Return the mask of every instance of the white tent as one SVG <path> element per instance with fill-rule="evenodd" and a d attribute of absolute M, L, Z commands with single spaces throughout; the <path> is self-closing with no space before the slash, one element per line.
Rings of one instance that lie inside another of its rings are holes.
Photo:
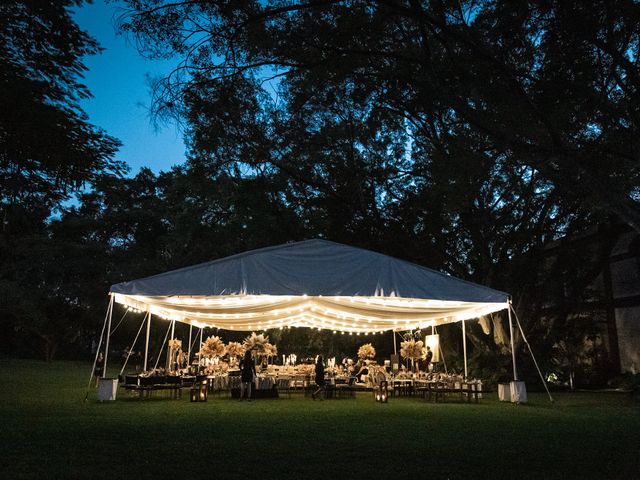
<path fill-rule="evenodd" d="M 375 252 L 318 239 L 255 250 L 141 279 L 113 285 L 110 290 L 111 297 L 94 362 L 94 370 L 103 338 L 106 338 L 104 368 L 106 372 L 114 301 L 134 310 L 146 312 L 145 322 L 141 324 L 138 336 L 146 322 L 145 371 L 147 364 L 151 314 L 169 320 L 172 339 L 176 320 L 200 328 L 209 327 L 239 331 L 267 330 L 273 328 L 306 327 L 353 333 L 376 333 L 390 330 L 394 331 L 411 330 L 462 321 L 464 339 L 464 321 L 504 309 L 508 311 L 511 342 L 513 348 L 512 308 L 508 294 L 450 276 L 443 273 Z M 514 381 L 518 380 L 515 353 L 512 347 Z M 534 356 L 518 321 L 521 335 Z M 546 384 L 534 357 L 541 379 Z M 466 345 L 465 341 L 464 347 L 466 376 Z"/>
<path fill-rule="evenodd" d="M 202 327 L 213 327 L 230 330 L 247 331 L 289 327 L 306 327 L 347 332 L 373 333 L 388 330 L 397 331 L 429 327 L 473 318 L 509 308 L 508 294 L 456 278 L 427 268 L 371 251 L 319 239 L 315 239 L 245 252 L 237 255 L 111 286 L 111 294 L 117 303 L 164 318 Z"/>

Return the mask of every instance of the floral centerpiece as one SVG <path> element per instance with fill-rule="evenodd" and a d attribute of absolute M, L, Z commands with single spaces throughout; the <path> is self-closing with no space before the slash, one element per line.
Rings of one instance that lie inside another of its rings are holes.
<path fill-rule="evenodd" d="M 375 349 L 371 343 L 369 343 L 361 346 L 358 351 L 358 358 L 362 360 L 365 360 L 374 358 L 376 354 L 376 350 Z"/>
<path fill-rule="evenodd" d="M 231 365 L 235 365 L 237 363 L 237 359 L 244 355 L 245 350 L 242 344 L 238 342 L 229 342 L 226 347 L 226 352 L 229 357 L 229 361 Z"/>
<path fill-rule="evenodd" d="M 203 373 L 207 375 L 222 375 L 228 372 L 229 366 L 228 362 L 221 362 L 217 363 L 210 364 L 205 368 Z"/>
<path fill-rule="evenodd" d="M 265 345 L 269 343 L 269 337 L 262 334 L 257 335 L 254 331 L 251 334 L 245 338 L 243 343 L 244 349 L 252 352 L 256 355 L 265 355 Z"/>
<path fill-rule="evenodd" d="M 264 355 L 268 358 L 270 359 L 277 356 L 278 354 L 277 346 L 268 342 L 267 342 L 264 347 Z"/>
<path fill-rule="evenodd" d="M 424 343 L 422 341 L 418 341 L 411 339 L 402 342 L 400 352 L 401 356 L 408 359 L 411 359 L 413 365 L 415 366 L 415 362 L 421 358 L 423 354 L 424 347 Z"/>
<path fill-rule="evenodd" d="M 206 339 L 201 348 L 200 353 L 200 359 L 206 358 L 210 359 L 222 357 L 226 353 L 226 348 L 224 342 L 217 336 L 211 336 Z"/>

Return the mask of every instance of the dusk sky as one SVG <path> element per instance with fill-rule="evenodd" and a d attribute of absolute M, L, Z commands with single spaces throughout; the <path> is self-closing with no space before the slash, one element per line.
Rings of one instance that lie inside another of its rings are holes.
<path fill-rule="evenodd" d="M 161 125 L 157 129 L 149 115 L 148 107 L 150 100 L 147 75 L 155 76 L 170 71 L 173 62 L 165 61 L 152 61 L 145 59 L 138 54 L 133 43 L 124 36 L 116 34 L 112 17 L 123 7 L 113 2 L 106 4 L 104 0 L 95 0 L 94 3 L 77 10 L 74 16 L 80 26 L 99 41 L 104 50 L 102 54 L 86 58 L 85 63 L 89 70 L 86 74 L 85 83 L 95 97 L 81 103 L 93 124 L 103 128 L 111 135 L 119 139 L 123 144 L 117 155 L 118 159 L 126 161 L 131 167 L 131 175 L 136 174 L 142 166 L 148 166 L 155 172 L 169 169 L 172 165 L 182 163 L 185 158 L 185 148 L 181 133 L 174 125 Z"/>

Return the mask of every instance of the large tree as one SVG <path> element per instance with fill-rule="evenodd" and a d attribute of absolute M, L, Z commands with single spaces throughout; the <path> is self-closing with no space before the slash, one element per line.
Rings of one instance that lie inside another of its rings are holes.
<path fill-rule="evenodd" d="M 173 74 L 157 83 L 156 106 L 159 111 L 185 112 L 192 92 L 216 89 L 229 78 L 273 76 L 279 78 L 284 112 L 293 117 L 318 100 L 324 105 L 346 90 L 370 110 L 385 109 L 405 121 L 400 128 L 431 149 L 447 149 L 452 132 L 463 125 L 498 150 L 512 166 L 524 165 L 551 184 L 567 201 L 581 204 L 586 210 L 616 214 L 640 230 L 638 142 L 640 93 L 639 88 L 640 6 L 631 0 L 579 2 L 410 1 L 395 0 L 294 2 L 285 1 L 255 2 L 131 0 L 132 14 L 123 18 L 123 29 L 135 33 L 146 55 L 182 55 L 184 62 Z M 283 169 L 274 158 L 258 157 Z"/>
<path fill-rule="evenodd" d="M 414 1 L 377 0 L 365 1 L 254 2 L 137 0 L 129 2 L 132 10 L 122 18 L 122 29 L 135 35 L 142 52 L 150 56 L 180 55 L 183 63 L 170 75 L 154 83 L 154 106 L 157 114 L 185 119 L 192 160 L 234 178 L 267 178 L 281 187 L 285 204 L 299 215 L 309 235 L 323 234 L 337 240 L 370 247 L 510 291 L 534 320 L 539 313 L 541 283 L 555 270 L 560 284 L 575 275 L 577 287 L 563 303 L 577 302 L 607 252 L 607 235 L 595 255 L 580 254 L 572 269 L 550 265 L 562 261 L 563 253 L 546 261 L 545 244 L 617 216 L 640 231 L 638 199 L 639 68 L 638 61 L 640 7 L 633 1 L 570 2 Z M 484 338 L 471 332 L 479 352 L 486 350 Z M 493 319 L 497 338 L 502 338 L 500 319 Z M 571 314 L 567 310 L 556 315 L 561 323 Z"/>
<path fill-rule="evenodd" d="M 78 298 L 64 288 L 72 273 L 86 272 L 86 265 L 79 262 L 83 251 L 54 240 L 48 224 L 53 212 L 83 187 L 90 188 L 97 176 L 105 172 L 121 173 L 125 167 L 113 157 L 119 142 L 91 123 L 78 103 L 91 94 L 81 82 L 84 69 L 83 56 L 99 53 L 98 44 L 72 20 L 70 8 L 82 6 L 83 1 L 55 1 L 24 0 L 0 2 L 0 291 L 0 319 L 3 338 L 8 341 L 17 330 L 41 338 L 48 358 L 53 355 L 60 338 L 77 336 L 77 328 L 71 328 L 83 307 L 77 303 Z"/>

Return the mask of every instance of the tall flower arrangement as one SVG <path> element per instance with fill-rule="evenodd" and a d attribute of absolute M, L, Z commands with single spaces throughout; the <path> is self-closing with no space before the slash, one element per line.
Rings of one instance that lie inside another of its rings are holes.
<path fill-rule="evenodd" d="M 209 336 L 203 343 L 202 347 L 200 351 L 200 358 L 212 358 L 221 357 L 226 353 L 226 348 L 224 342 L 217 336 Z"/>
<path fill-rule="evenodd" d="M 243 345 L 245 350 L 251 351 L 256 355 L 265 355 L 265 345 L 269 343 L 269 337 L 262 334 L 257 335 L 254 331 L 244 339 Z"/>
<path fill-rule="evenodd" d="M 264 347 L 264 354 L 268 359 L 272 359 L 272 358 L 277 356 L 278 354 L 277 346 L 273 344 L 267 342 Z"/>
<path fill-rule="evenodd" d="M 230 342 L 228 343 L 227 344 L 227 356 L 228 354 L 230 359 L 235 359 L 244 355 L 244 348 L 240 342 Z"/>
<path fill-rule="evenodd" d="M 413 365 L 415 366 L 415 362 L 421 358 L 423 354 L 424 344 L 422 341 L 418 341 L 411 339 L 402 342 L 400 352 L 401 356 L 408 359 L 411 359 Z"/>
<path fill-rule="evenodd" d="M 358 351 L 358 357 L 362 360 L 371 359 L 375 357 L 376 351 L 372 344 L 368 343 L 361 346 Z"/>

